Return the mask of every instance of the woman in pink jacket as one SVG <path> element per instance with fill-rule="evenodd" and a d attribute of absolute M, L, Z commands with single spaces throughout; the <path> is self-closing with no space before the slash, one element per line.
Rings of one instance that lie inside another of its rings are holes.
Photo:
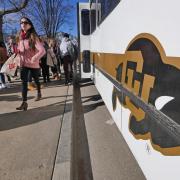
<path fill-rule="evenodd" d="M 45 50 L 39 38 L 31 21 L 27 17 L 23 17 L 20 21 L 21 26 L 21 30 L 19 34 L 18 41 L 18 50 L 20 57 L 21 81 L 22 79 L 22 99 L 23 101 L 19 108 L 15 108 L 18 110 L 27 110 L 28 106 L 27 101 L 27 93 L 28 89 L 27 88 L 28 78 L 28 74 L 31 73 L 37 86 L 37 97 L 34 101 L 38 101 L 42 98 L 41 93 L 39 78 L 39 73 L 40 69 L 39 62 L 40 58 L 44 56 L 45 52 Z"/>

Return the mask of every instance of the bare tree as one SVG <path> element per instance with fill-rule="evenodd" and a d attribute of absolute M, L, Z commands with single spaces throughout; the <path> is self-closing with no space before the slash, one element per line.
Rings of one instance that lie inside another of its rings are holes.
<path fill-rule="evenodd" d="M 2 7 L 1 5 L 0 14 L 0 41 L 3 41 L 3 17 L 8 14 L 15 13 L 20 11 L 27 6 L 28 2 L 30 1 L 28 0 L 0 0 L 0 4 L 4 6 Z"/>
<path fill-rule="evenodd" d="M 22 11 L 22 13 L 31 16 L 32 19 L 35 23 L 37 27 L 36 28 L 48 37 L 53 38 L 57 35 L 56 34 L 58 31 L 62 26 L 63 25 L 67 23 L 71 23 L 70 13 L 73 7 L 69 4 L 67 2 L 69 1 L 65 0 L 31 0 L 31 1 L 25 10 Z"/>

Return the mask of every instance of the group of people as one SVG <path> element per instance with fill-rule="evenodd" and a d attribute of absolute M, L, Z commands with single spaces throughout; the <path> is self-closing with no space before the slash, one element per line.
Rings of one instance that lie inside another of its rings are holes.
<path fill-rule="evenodd" d="M 5 60 L 7 56 L 6 47 L 4 43 L 5 42 L 0 42 L 0 70 L 2 66 L 5 61 Z M 3 73 L 0 73 L 0 89 L 5 88 L 6 88 L 5 79 L 5 77 Z"/>
<path fill-rule="evenodd" d="M 65 33 L 61 43 L 60 44 L 54 40 L 50 40 L 49 43 L 44 39 L 39 38 L 36 32 L 33 24 L 30 19 L 26 17 L 22 17 L 20 20 L 21 29 L 17 37 L 16 43 L 9 39 L 7 48 L 8 56 L 10 56 L 14 53 L 18 53 L 17 54 L 20 60 L 19 67 L 20 73 L 20 77 L 22 81 L 22 102 L 20 106 L 15 109 L 20 110 L 27 110 L 28 106 L 27 100 L 28 84 L 32 82 L 32 78 L 36 84 L 37 92 L 37 96 L 35 101 L 39 101 L 42 98 L 40 80 L 39 82 L 40 71 L 40 67 L 42 70 L 43 82 L 45 83 L 50 81 L 49 72 L 49 67 L 51 67 L 51 70 L 55 79 L 61 79 L 61 71 L 60 66 L 63 65 L 64 72 L 65 76 L 65 86 L 72 80 L 73 72 L 73 63 L 77 58 L 77 47 L 69 38 L 69 34 Z M 0 69 L 4 62 L 2 56 L 6 56 L 5 47 L 3 42 L 0 46 Z M 5 75 L 0 72 L 0 81 L 1 87 L 5 85 Z M 11 77 L 6 77 L 9 78 Z"/>

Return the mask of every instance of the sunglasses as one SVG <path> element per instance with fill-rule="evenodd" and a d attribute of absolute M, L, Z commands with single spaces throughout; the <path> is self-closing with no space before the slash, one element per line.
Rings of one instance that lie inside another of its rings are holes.
<path fill-rule="evenodd" d="M 26 24 L 24 25 L 31 24 L 27 21 L 23 21 L 19 23 L 22 24 Z"/>

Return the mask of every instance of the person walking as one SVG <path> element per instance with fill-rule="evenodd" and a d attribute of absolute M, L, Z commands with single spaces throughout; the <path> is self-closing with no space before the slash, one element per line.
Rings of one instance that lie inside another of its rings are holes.
<path fill-rule="evenodd" d="M 56 55 L 55 50 L 55 44 L 56 46 L 55 41 L 54 39 L 50 39 L 49 44 L 49 48 L 48 52 L 51 57 L 52 61 L 53 59 L 53 64 L 54 64 L 51 68 L 52 74 L 53 72 L 53 77 L 55 80 L 59 80 L 60 78 L 59 73 L 58 75 L 58 71 L 57 64 L 58 64 Z"/>
<path fill-rule="evenodd" d="M 54 52 L 56 56 L 57 62 L 57 71 L 59 75 L 59 79 L 61 79 L 61 67 L 60 69 L 61 62 L 60 64 L 61 60 L 60 47 L 60 45 L 58 41 L 59 40 L 55 40 Z"/>
<path fill-rule="evenodd" d="M 8 57 L 12 56 L 14 53 L 17 53 L 17 45 L 15 41 L 15 37 L 13 36 L 9 36 L 8 39 L 7 45 L 7 49 Z"/>
<path fill-rule="evenodd" d="M 7 47 L 7 51 L 8 57 L 10 57 L 15 53 L 17 53 L 17 45 L 15 41 L 15 37 L 13 36 L 9 36 L 8 38 Z M 9 82 L 11 83 L 12 81 L 11 82 L 11 77 L 8 75 L 6 75 Z M 15 72 L 14 76 L 17 76 L 17 73 L 18 67 Z"/>
<path fill-rule="evenodd" d="M 65 76 L 65 85 L 69 85 L 68 84 L 72 78 L 73 70 L 72 65 L 73 63 L 74 49 L 73 45 L 69 38 L 69 34 L 65 33 L 63 37 L 62 41 L 60 45 L 61 58 L 63 59 L 63 65 Z"/>
<path fill-rule="evenodd" d="M 2 40 L 2 42 L 0 42 L 0 70 L 1 68 L 5 62 L 8 58 L 5 44 Z M 5 79 L 5 75 L 2 73 L 0 73 L 0 89 L 7 88 L 7 87 Z"/>
<path fill-rule="evenodd" d="M 47 64 L 47 51 L 49 47 L 48 44 L 45 39 L 42 39 L 43 45 L 46 51 L 46 54 L 41 58 L 40 62 L 40 66 L 42 70 L 43 80 L 44 83 L 50 82 L 49 67 Z"/>
<path fill-rule="evenodd" d="M 27 101 L 27 94 L 28 88 L 27 90 L 28 80 L 28 75 L 30 71 L 32 76 L 33 77 L 37 87 L 37 97 L 34 101 L 39 101 L 42 97 L 41 93 L 41 89 L 39 79 L 39 69 L 40 71 L 39 61 L 45 54 L 45 50 L 40 40 L 30 19 L 26 17 L 22 17 L 20 20 L 21 29 L 17 40 L 18 42 L 18 52 L 20 56 L 20 67 L 21 71 L 22 89 L 22 104 L 18 107 L 15 109 L 20 110 L 27 110 L 28 106 Z"/>

